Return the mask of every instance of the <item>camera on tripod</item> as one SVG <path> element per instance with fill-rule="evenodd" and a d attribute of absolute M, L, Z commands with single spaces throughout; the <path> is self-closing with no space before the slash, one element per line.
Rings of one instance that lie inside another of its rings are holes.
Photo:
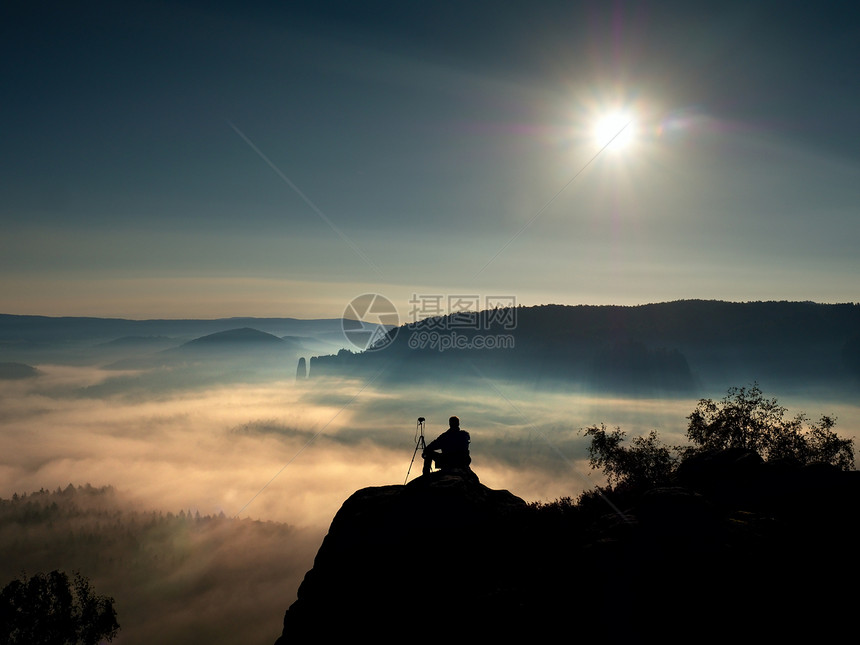
<path fill-rule="evenodd" d="M 416 456 L 420 447 L 422 451 L 426 448 L 424 433 L 425 421 L 427 420 L 423 417 L 418 417 L 416 427 L 416 431 L 415 435 L 416 439 L 416 444 L 412 459 L 406 477 L 404 484 L 408 481 L 409 475 Z"/>

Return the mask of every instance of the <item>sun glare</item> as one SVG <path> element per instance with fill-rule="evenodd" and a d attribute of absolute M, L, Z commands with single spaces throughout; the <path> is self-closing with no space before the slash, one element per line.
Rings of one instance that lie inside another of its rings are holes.
<path fill-rule="evenodd" d="M 593 134 L 596 144 L 601 147 L 616 149 L 627 147 L 633 141 L 634 127 L 635 125 L 630 114 L 620 112 L 616 112 L 599 117 L 594 125 Z"/>

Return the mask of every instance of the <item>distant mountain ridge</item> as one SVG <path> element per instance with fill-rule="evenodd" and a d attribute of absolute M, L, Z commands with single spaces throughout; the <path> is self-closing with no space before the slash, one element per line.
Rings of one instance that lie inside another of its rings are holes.
<path fill-rule="evenodd" d="M 443 372 L 449 379 L 464 374 L 481 374 L 549 387 L 556 385 L 648 394 L 690 393 L 709 383 L 730 384 L 770 379 L 784 383 L 820 385 L 848 384 L 860 378 L 860 305 L 801 302 L 764 302 L 734 303 L 721 301 L 689 300 L 636 306 L 545 305 L 433 318 L 401 326 L 390 334 L 390 345 L 374 351 L 312 357 L 310 364 L 310 376 L 370 372 L 384 366 L 392 382 L 411 382 L 437 378 Z M 482 340 L 485 346 L 487 338 L 510 337 L 509 347 L 475 348 L 472 340 Z M 462 340 L 459 347 L 441 348 L 444 338 Z"/>
<path fill-rule="evenodd" d="M 229 348 L 262 354 L 266 345 L 277 355 L 291 352 L 307 356 L 317 353 L 325 353 L 352 346 L 343 331 L 343 319 L 252 318 L 242 317 L 214 319 L 160 319 L 140 320 L 85 317 L 56 317 L 0 314 L 0 360 L 33 364 L 48 363 L 99 364 L 114 369 L 133 369 L 153 367 L 183 353 L 185 361 L 194 354 L 200 358 L 205 351 L 224 354 Z M 295 371 L 294 356 L 283 358 L 290 373 Z"/>
<path fill-rule="evenodd" d="M 0 315 L 0 349 L 2 361 L 36 365 L 61 359 L 80 364 L 100 364 L 113 369 L 146 369 L 174 361 L 197 360 L 216 350 L 223 357 L 231 347 L 243 355 L 243 374 L 251 375 L 258 367 L 293 374 L 301 357 L 308 361 L 310 378 L 350 375 L 372 376 L 379 373 L 379 385 L 451 382 L 459 378 L 503 379 L 540 389 L 562 389 L 653 396 L 694 394 L 708 390 L 724 391 L 727 386 L 760 381 L 769 389 L 778 386 L 808 389 L 838 389 L 852 393 L 860 389 L 860 304 L 820 304 L 812 302 L 732 302 L 705 300 L 687 300 L 635 306 L 549 305 L 452 314 L 402 325 L 388 332 L 386 347 L 358 353 L 345 335 L 343 319 L 229 318 L 210 320 L 144 320 Z M 439 343 L 457 340 L 446 347 Z"/>
<path fill-rule="evenodd" d="M 158 336 L 191 339 L 209 334 L 240 328 L 252 328 L 278 336 L 332 333 L 342 333 L 342 322 L 340 318 L 328 319 L 264 318 L 241 317 L 212 319 L 136 319 L 84 317 L 57 317 L 26 315 L 0 314 L 0 342 L 57 342 L 92 341 L 106 342 L 125 337 L 147 337 Z"/>
<path fill-rule="evenodd" d="M 107 372 L 104 381 L 80 389 L 79 396 L 138 395 L 142 392 L 170 392 L 178 389 L 199 388 L 238 383 L 260 383 L 295 379 L 297 362 L 314 354 L 333 352 L 352 346 L 345 336 L 341 319 L 250 318 L 238 317 L 209 320 L 138 320 L 73 317 L 20 316 L 0 314 L 0 361 L 10 366 L 0 370 L 0 378 L 8 379 L 43 374 L 32 367 L 46 366 L 46 374 L 59 365 L 96 367 Z"/>
<path fill-rule="evenodd" d="M 183 344 L 182 347 L 215 346 L 229 344 L 252 345 L 283 345 L 292 344 L 272 334 L 248 327 L 233 329 L 217 332 L 200 337 Z"/>

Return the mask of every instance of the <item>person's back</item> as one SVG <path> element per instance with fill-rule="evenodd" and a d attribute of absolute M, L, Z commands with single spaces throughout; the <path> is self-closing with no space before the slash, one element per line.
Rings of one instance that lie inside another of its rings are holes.
<path fill-rule="evenodd" d="M 431 462 L 435 462 L 438 468 L 443 469 L 459 468 L 463 469 L 468 468 L 471 462 L 471 458 L 469 453 L 470 435 L 459 427 L 459 418 L 453 415 L 449 420 L 449 429 L 425 447 L 422 456 L 425 460 L 423 474 L 429 474 L 431 466 Z"/>

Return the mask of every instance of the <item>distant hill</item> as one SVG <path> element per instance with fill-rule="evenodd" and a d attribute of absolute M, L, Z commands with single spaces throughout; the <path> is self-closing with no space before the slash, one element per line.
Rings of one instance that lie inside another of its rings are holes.
<path fill-rule="evenodd" d="M 249 327 L 240 328 L 217 332 L 195 339 L 182 345 L 182 349 L 195 349 L 204 348 L 208 349 L 222 347 L 251 347 L 292 348 L 300 345 L 294 338 L 288 341 L 271 334 Z"/>
<path fill-rule="evenodd" d="M 178 339 L 182 342 L 213 333 L 248 327 L 278 336 L 292 335 L 297 336 L 338 335 L 343 338 L 341 319 L 250 318 L 246 317 L 211 319 L 162 319 L 142 320 L 84 317 L 58 317 L 0 314 L 0 347 L 5 346 L 35 345 L 71 343 L 105 343 L 126 337 L 168 337 Z"/>
<path fill-rule="evenodd" d="M 162 350 L 170 351 L 198 340 L 199 344 L 191 344 L 187 349 L 226 347 L 228 343 L 254 343 L 261 340 L 261 333 L 285 341 L 284 348 L 292 348 L 305 354 L 334 352 L 351 345 L 344 334 L 342 319 L 249 318 L 195 319 L 176 320 L 168 319 L 138 320 L 83 317 L 55 317 L 0 314 L 0 353 L 4 360 L 24 363 L 99 364 L 118 369 L 136 369 L 162 363 L 165 357 L 156 355 Z M 251 329 L 255 332 L 240 333 L 240 329 Z M 200 340 L 211 335 L 211 340 Z"/>
<path fill-rule="evenodd" d="M 290 372 L 299 356 L 309 351 L 296 336 L 283 338 L 249 327 L 220 331 L 187 341 L 179 345 L 143 354 L 130 352 L 122 358 L 109 362 L 105 367 L 109 369 L 128 370 L 183 366 L 187 368 L 200 368 L 206 366 L 223 374 L 235 373 L 236 368 L 242 370 L 244 380 L 256 370 L 263 374 L 274 368 L 279 371 Z"/>
<path fill-rule="evenodd" d="M 234 364 L 238 361 L 244 363 L 246 369 L 251 369 L 255 364 L 262 369 L 273 365 L 281 369 L 293 366 L 301 354 L 308 351 L 297 339 L 286 339 L 252 328 L 244 327 L 213 333 L 187 342 L 178 347 L 159 353 L 158 358 L 164 362 L 189 359 L 200 361 L 215 361 L 220 365 Z"/>
<path fill-rule="evenodd" d="M 312 357 L 310 364 L 310 377 L 338 374 L 370 373 L 383 368 L 390 382 L 413 382 L 466 375 L 484 375 L 549 388 L 557 386 L 643 394 L 692 393 L 703 387 L 766 380 L 787 384 L 856 386 L 860 377 L 859 355 L 860 305 L 799 302 L 760 302 L 740 303 L 692 300 L 637 306 L 576 306 L 550 305 L 452 315 L 404 325 L 390 333 L 388 346 L 372 351 Z"/>

